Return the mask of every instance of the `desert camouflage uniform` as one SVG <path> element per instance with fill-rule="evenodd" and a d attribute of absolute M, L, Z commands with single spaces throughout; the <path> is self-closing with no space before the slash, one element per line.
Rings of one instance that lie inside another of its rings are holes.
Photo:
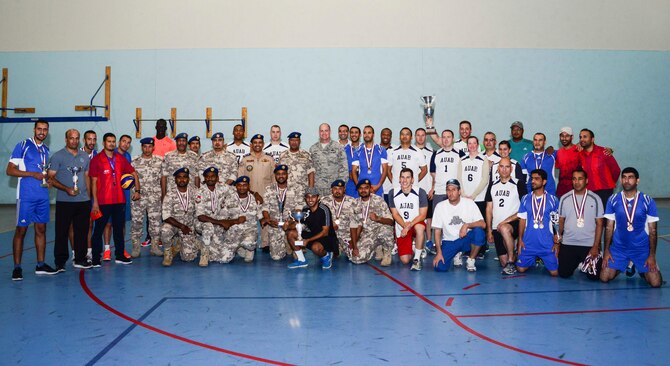
<path fill-rule="evenodd" d="M 222 257 L 223 241 L 225 236 L 226 230 L 221 226 L 206 222 L 202 222 L 197 219 L 199 215 L 204 215 L 216 220 L 223 219 L 222 210 L 223 202 L 232 199 L 232 194 L 234 194 L 232 187 L 226 184 L 217 184 L 214 191 L 210 191 L 207 185 L 202 185 L 198 190 L 195 199 L 196 204 L 195 223 L 196 232 L 201 235 L 201 241 L 203 245 L 203 251 L 206 249 L 210 256 L 218 258 Z"/>
<path fill-rule="evenodd" d="M 242 216 L 246 216 L 246 222 L 231 226 L 227 231 L 223 241 L 223 245 L 222 256 L 218 257 L 210 256 L 210 260 L 225 263 L 232 261 L 236 253 L 242 257 L 247 263 L 253 260 L 258 234 L 258 218 L 262 217 L 260 206 L 251 194 L 248 195 L 247 200 L 241 200 L 243 204 L 249 203 L 246 212 L 240 207 L 239 196 L 235 192 L 223 203 L 222 214 L 225 219 L 235 219 Z"/>
<path fill-rule="evenodd" d="M 196 257 L 200 244 L 195 232 L 195 223 L 196 201 L 195 203 L 196 192 L 193 187 L 188 187 L 188 205 L 185 212 L 178 197 L 178 191 L 176 185 L 168 191 L 163 201 L 162 212 L 163 224 L 160 233 L 161 240 L 165 249 L 174 249 L 173 240 L 177 239 L 181 239 L 180 257 L 184 261 L 193 261 Z M 184 235 L 180 229 L 169 224 L 165 220 L 171 217 L 191 229 L 191 234 Z"/>
<path fill-rule="evenodd" d="M 211 150 L 202 154 L 198 162 L 198 166 L 197 170 L 200 177 L 200 182 L 204 181 L 204 178 L 201 173 L 207 168 L 212 166 L 217 168 L 219 171 L 219 179 L 221 184 L 226 184 L 226 181 L 230 180 L 235 181 L 237 177 L 237 171 L 238 167 L 237 158 L 234 154 L 224 150 L 218 154 L 215 150 Z"/>
<path fill-rule="evenodd" d="M 294 196 L 297 199 L 293 202 L 287 201 L 287 206 L 299 210 L 304 206 L 304 193 L 309 183 L 309 174 L 315 172 L 313 162 L 310 153 L 302 149 L 293 154 L 290 150 L 283 151 L 280 156 L 280 164 L 284 164 L 288 166 L 288 178 L 287 183 L 290 189 L 294 192 Z"/>
<path fill-rule="evenodd" d="M 336 180 L 340 179 L 346 182 L 349 176 L 347 158 L 343 148 L 338 142 L 331 140 L 324 148 L 320 142 L 316 143 L 309 148 L 309 152 L 311 156 L 315 170 L 315 187 L 319 190 L 321 197 L 325 197 L 331 194 L 331 183 Z"/>
<path fill-rule="evenodd" d="M 280 216 L 279 207 L 279 198 L 277 192 L 277 184 L 275 183 L 266 187 L 264 196 L 263 197 L 264 202 L 262 207 L 262 211 L 266 211 L 271 219 L 287 222 L 290 216 L 291 208 L 285 205 L 283 208 L 283 214 Z M 286 238 L 286 234 L 284 230 L 280 228 L 274 228 L 268 225 L 267 224 L 268 244 L 270 251 L 270 255 L 273 260 L 281 260 L 287 255 L 288 242 Z M 288 188 L 287 185 L 287 191 L 284 200 L 285 203 L 297 201 L 295 196 L 294 198 L 295 191 Z"/>
<path fill-rule="evenodd" d="M 373 221 L 368 218 L 366 223 L 363 213 L 367 203 L 358 198 L 356 200 L 355 213 L 361 225 L 368 224 L 363 229 L 359 238 L 357 245 L 359 252 L 359 256 L 355 257 L 349 253 L 350 261 L 356 264 L 365 263 L 372 259 L 376 249 L 379 245 L 386 251 L 390 252 L 393 248 L 395 242 L 393 234 L 393 226 L 386 225 Z M 374 194 L 371 194 L 368 215 L 373 212 L 379 217 L 392 219 L 391 213 L 384 199 Z"/>
<path fill-rule="evenodd" d="M 140 155 L 135 157 L 132 161 L 132 165 L 137 173 L 141 184 L 141 189 L 140 199 L 130 202 L 132 220 L 131 229 L 131 239 L 133 251 L 133 256 L 139 256 L 140 245 L 143 229 L 144 215 L 148 215 L 148 224 L 149 235 L 154 238 L 160 238 L 161 216 L 161 182 L 163 160 L 160 156 L 152 155 L 150 159 L 146 159 Z M 155 240 L 156 243 L 152 243 L 151 253 L 155 255 L 159 255 L 158 240 Z"/>
<path fill-rule="evenodd" d="M 163 159 L 162 171 L 163 177 L 166 177 L 167 181 L 167 191 L 176 186 L 173 177 L 173 173 L 177 170 L 184 167 L 189 169 L 189 179 L 190 177 L 189 185 L 193 187 L 195 186 L 195 179 L 197 176 L 197 167 L 198 155 L 195 153 L 187 149 L 184 154 L 180 154 L 178 150 L 174 150 L 166 153 Z"/>
<path fill-rule="evenodd" d="M 321 203 L 325 205 L 329 208 L 333 218 L 333 224 L 338 227 L 336 231 L 340 253 L 349 253 L 349 243 L 351 240 L 350 228 L 356 228 L 361 225 L 360 216 L 355 213 L 358 200 L 346 195 L 343 198 L 343 202 L 338 217 L 338 209 L 339 203 L 336 203 L 332 195 L 328 195 L 321 199 Z M 335 220 L 339 220 L 339 225 L 335 224 Z"/>

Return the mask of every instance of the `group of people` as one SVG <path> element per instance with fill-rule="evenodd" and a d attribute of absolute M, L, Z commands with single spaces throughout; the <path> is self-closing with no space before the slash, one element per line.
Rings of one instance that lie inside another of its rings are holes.
<path fill-rule="evenodd" d="M 594 132 L 582 128 L 576 145 L 571 127 L 559 130 L 560 148 L 547 147 L 544 133 L 535 133 L 532 141 L 524 139 L 523 122 L 511 124 L 511 139 L 498 142 L 494 132 L 485 132 L 481 145 L 468 120 L 459 123 L 459 141 L 449 128 L 437 133 L 429 117 L 424 128 L 399 130 L 399 145 L 391 145 L 392 131 L 384 127 L 376 144 L 374 128 L 339 125 L 335 141 L 328 123 L 319 125 L 319 140 L 307 150 L 301 148 L 301 132 L 288 133 L 288 146 L 281 141 L 281 126 L 271 126 L 269 144 L 261 134 L 253 135 L 247 144 L 243 125 L 233 127 L 233 141 L 227 144 L 221 131 L 211 135 L 212 150 L 200 154 L 200 138 L 181 133 L 173 140 L 166 136 L 167 121 L 157 120 L 155 136 L 141 139 L 141 155 L 129 157 L 130 136 L 122 135 L 118 145 L 114 133 L 104 134 L 100 153 L 95 152 L 97 137 L 94 131 L 86 131 L 81 149 L 79 131 L 70 128 L 65 134 L 65 147 L 51 156 L 45 142 L 49 127 L 48 121 L 36 121 L 33 137 L 18 143 L 12 154 L 6 174 L 20 178 L 17 190 L 17 227 L 13 244 L 15 265 L 12 279 L 22 280 L 21 253 L 27 226 L 34 223 L 38 275 L 63 272 L 69 256 L 68 240 L 72 245 L 75 268 L 100 267 L 105 260 L 111 260 L 110 238 L 103 247 L 103 237 L 113 236 L 116 263 L 128 264 L 141 255 L 141 246 L 148 245 L 150 255 L 162 256 L 163 266 L 171 266 L 175 256 L 207 267 L 210 262 L 228 263 L 237 257 L 251 263 L 258 248 L 275 260 L 293 258 L 288 268 L 308 267 L 305 251 L 310 250 L 327 270 L 338 256 L 357 264 L 377 259 L 383 267 L 391 265 L 395 257 L 414 271 L 421 270 L 427 253 L 433 254 L 432 264 L 436 271 L 447 271 L 452 265 L 476 272 L 476 262 L 493 243 L 503 275 L 526 271 L 540 261 L 552 276 L 570 277 L 578 267 L 592 278 L 607 282 L 623 271 L 637 271 L 653 288 L 662 285 L 662 277 L 655 260 L 658 216 L 653 199 L 637 190 L 640 175 L 635 168 L 620 169 L 611 149 L 596 145 Z M 45 263 L 45 232 L 49 217 L 49 187 L 57 188 L 54 256 L 56 269 Z M 124 232 L 127 210 L 131 219 L 131 254 L 124 251 Z M 427 140 L 429 136 L 439 148 L 433 150 Z M 619 180 L 623 191 L 613 193 Z M 558 183 L 553 179 L 558 169 Z"/>

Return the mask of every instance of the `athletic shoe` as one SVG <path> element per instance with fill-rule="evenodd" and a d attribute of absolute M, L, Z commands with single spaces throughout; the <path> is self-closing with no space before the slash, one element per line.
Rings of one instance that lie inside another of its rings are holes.
<path fill-rule="evenodd" d="M 386 249 L 383 250 L 383 256 L 380 265 L 383 266 L 390 266 L 392 263 L 392 252 Z"/>
<path fill-rule="evenodd" d="M 84 261 L 82 262 L 76 262 L 72 265 L 76 268 L 83 269 L 89 269 L 92 267 L 92 263 L 88 261 Z"/>
<path fill-rule="evenodd" d="M 141 246 L 144 247 L 150 246 L 151 244 L 151 238 L 147 238 L 145 241 L 141 242 Z"/>
<path fill-rule="evenodd" d="M 477 260 L 481 260 L 485 259 L 486 249 L 485 251 L 486 246 L 482 246 L 484 247 L 481 247 L 479 252 L 478 253 L 476 257 Z"/>
<path fill-rule="evenodd" d="M 330 253 L 325 256 L 321 258 L 322 268 L 323 269 L 330 269 L 332 266 L 332 257 Z"/>
<path fill-rule="evenodd" d="M 422 262 L 418 259 L 414 259 L 412 265 L 410 269 L 412 271 L 421 271 L 422 269 Z"/>
<path fill-rule="evenodd" d="M 453 259 L 453 266 L 456 267 L 461 267 L 463 266 L 462 253 L 463 252 L 457 252 Z"/>
<path fill-rule="evenodd" d="M 15 267 L 12 273 L 12 280 L 15 281 L 19 281 L 23 280 L 22 268 L 18 267 L 16 269 Z"/>
<path fill-rule="evenodd" d="M 394 246 L 391 252 L 391 255 L 397 255 L 398 251 L 398 249 L 397 244 L 394 244 Z"/>
<path fill-rule="evenodd" d="M 626 273 L 625 271 L 627 277 L 632 277 L 634 276 L 636 272 L 636 268 L 633 262 L 631 261 L 629 261 L 629 263 L 626 269 Z"/>
<path fill-rule="evenodd" d="M 427 240 L 426 243 L 425 247 L 428 253 L 435 255 L 436 253 L 435 245 L 432 240 Z"/>
<path fill-rule="evenodd" d="M 124 252 L 124 257 L 128 259 L 132 258 L 131 257 L 131 256 L 125 249 Z"/>
<path fill-rule="evenodd" d="M 425 259 L 427 256 L 427 250 L 425 247 L 423 250 L 422 248 L 421 255 L 421 259 Z"/>
<path fill-rule="evenodd" d="M 108 249 L 104 251 L 103 256 L 103 261 L 111 261 L 111 251 L 112 250 Z"/>
<path fill-rule="evenodd" d="M 121 264 L 126 265 L 132 264 L 132 260 L 131 259 L 124 256 L 122 257 L 118 257 L 115 259 L 115 263 L 117 264 Z"/>
<path fill-rule="evenodd" d="M 86 256 L 86 260 L 91 261 L 92 261 L 92 254 L 91 252 L 87 252 Z"/>
<path fill-rule="evenodd" d="M 499 261 L 499 257 L 497 256 L 495 256 L 494 259 L 495 261 Z"/>
<path fill-rule="evenodd" d="M 94 261 L 90 262 L 93 264 L 91 264 L 92 268 L 98 268 L 102 267 L 101 262 L 101 261 L 97 260 L 99 261 Z"/>
<path fill-rule="evenodd" d="M 262 247 L 261 250 L 263 253 L 270 253 L 270 247 L 268 246 L 265 247 Z"/>
<path fill-rule="evenodd" d="M 58 273 L 65 272 L 66 272 L 65 265 L 56 265 L 56 268 L 55 268 Z"/>
<path fill-rule="evenodd" d="M 289 269 L 304 268 L 308 266 L 308 262 L 306 261 L 295 260 L 295 261 L 291 263 L 287 266 Z"/>
<path fill-rule="evenodd" d="M 35 269 L 35 274 L 40 275 L 54 275 L 58 273 L 58 271 L 47 264 L 46 263 L 41 266 L 36 266 Z"/>
<path fill-rule="evenodd" d="M 504 268 L 502 270 L 502 274 L 505 275 L 512 275 L 517 273 L 516 267 L 513 263 L 509 262 L 508 262 Z"/>
<path fill-rule="evenodd" d="M 474 272 L 476 271 L 475 260 L 476 259 L 470 258 L 468 257 L 466 260 L 466 268 L 468 272 Z"/>

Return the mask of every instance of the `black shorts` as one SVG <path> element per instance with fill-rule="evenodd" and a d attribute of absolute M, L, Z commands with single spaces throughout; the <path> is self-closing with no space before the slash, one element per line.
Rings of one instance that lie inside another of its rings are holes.
<path fill-rule="evenodd" d="M 335 237 L 328 236 L 318 239 L 316 242 L 321 243 L 321 244 L 327 252 L 339 252 L 339 248 L 337 244 L 337 238 Z M 309 242 L 306 246 L 308 249 L 312 250 L 312 247 L 315 242 Z M 304 232 L 302 236 L 304 240 L 305 239 L 307 239 L 311 236 L 306 236 Z"/>
<path fill-rule="evenodd" d="M 496 251 L 497 256 L 499 257 L 503 255 L 508 255 L 508 253 L 504 243 L 504 240 L 502 236 L 497 230 L 493 230 L 493 234 Z M 510 223 L 513 229 L 512 234 L 513 238 L 516 239 L 518 238 L 518 230 L 519 220 L 516 220 Z"/>
<path fill-rule="evenodd" d="M 428 219 L 432 219 L 433 215 L 433 201 L 434 200 L 430 199 L 428 201 L 428 209 L 426 218 Z"/>

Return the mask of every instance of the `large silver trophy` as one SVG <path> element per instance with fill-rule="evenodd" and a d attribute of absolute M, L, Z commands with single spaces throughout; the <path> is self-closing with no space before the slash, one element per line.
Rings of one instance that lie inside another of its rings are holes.
<path fill-rule="evenodd" d="M 422 96 L 421 100 L 423 104 L 424 114 L 427 119 L 430 118 L 431 120 L 434 114 L 434 110 L 435 96 Z M 427 120 L 426 125 L 426 129 L 429 130 L 435 130 L 435 126 L 431 124 L 429 125 Z"/>
<path fill-rule="evenodd" d="M 48 184 L 46 179 L 47 175 L 47 172 L 51 164 L 49 163 L 45 163 L 43 164 L 42 163 L 38 164 L 38 166 L 41 170 L 43 175 L 41 186 L 42 187 L 48 187 Z"/>
<path fill-rule="evenodd" d="M 81 192 L 78 186 L 78 182 L 79 178 L 78 179 L 78 174 L 82 169 L 82 167 L 76 166 L 72 167 L 68 167 L 67 169 L 72 173 L 73 177 L 72 176 L 74 194 L 77 195 Z"/>
<path fill-rule="evenodd" d="M 304 225 L 301 222 L 302 219 L 305 218 L 305 213 L 301 210 L 295 210 L 291 212 L 291 216 L 296 222 L 296 229 L 298 236 L 294 244 L 296 246 L 304 246 L 304 244 L 302 236 L 302 230 L 304 229 Z"/>

